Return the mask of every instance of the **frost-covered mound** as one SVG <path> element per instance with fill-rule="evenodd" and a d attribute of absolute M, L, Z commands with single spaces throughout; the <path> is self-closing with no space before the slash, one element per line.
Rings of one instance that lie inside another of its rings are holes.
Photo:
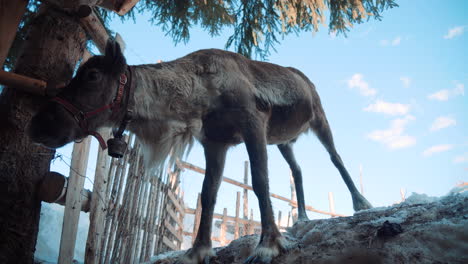
<path fill-rule="evenodd" d="M 421 195 L 413 195 L 406 202 L 390 207 L 361 211 L 350 217 L 344 217 L 309 221 L 296 224 L 283 234 L 287 239 L 298 243 L 298 248 L 284 253 L 276 258 L 272 263 L 304 263 L 325 263 L 329 264 L 340 263 L 357 263 L 361 264 L 370 263 L 374 264 L 383 263 L 468 263 L 468 192 L 461 194 L 453 194 L 439 199 L 435 199 Z M 229 246 L 215 249 L 218 256 L 211 258 L 210 263 L 242 263 L 252 252 L 258 242 L 259 236 L 255 235 L 249 235 L 233 241 Z M 152 259 L 152 263 L 173 263 L 176 257 L 184 253 L 183 251 L 165 253 Z"/>

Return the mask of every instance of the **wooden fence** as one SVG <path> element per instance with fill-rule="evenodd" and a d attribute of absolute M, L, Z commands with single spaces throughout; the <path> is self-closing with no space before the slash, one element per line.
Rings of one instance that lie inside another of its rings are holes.
<path fill-rule="evenodd" d="M 252 185 L 248 185 L 249 162 L 245 160 L 244 167 L 244 182 L 240 182 L 227 177 L 223 177 L 223 181 L 239 187 L 243 189 L 243 217 L 240 216 L 241 192 L 237 192 L 235 215 L 230 217 L 227 213 L 227 208 L 223 208 L 223 214 L 214 213 L 215 225 L 218 220 L 220 232 L 218 236 L 213 236 L 211 240 L 219 242 L 222 246 L 228 244 L 232 239 L 227 239 L 227 233 L 233 233 L 233 239 L 237 239 L 241 236 L 255 233 L 259 234 L 261 230 L 261 222 L 253 220 L 253 209 L 250 210 L 250 218 L 248 215 L 249 208 L 248 201 L 248 191 L 253 191 Z M 291 199 L 270 192 L 271 197 L 287 203 L 291 206 L 291 210 L 288 214 L 286 223 L 282 223 L 282 212 L 278 210 L 278 216 L 277 225 L 281 232 L 292 225 L 296 220 L 297 203 L 295 199 L 295 189 L 293 181 L 291 176 Z M 192 237 L 192 245 L 197 234 L 201 213 L 201 198 L 199 193 L 196 208 L 186 208 L 184 213 L 194 215 L 193 232 L 184 231 L 183 235 Z M 334 213 L 334 207 L 333 196 L 331 192 L 329 194 L 330 212 L 316 209 L 307 204 L 305 210 L 334 217 L 345 215 Z M 199 173 L 204 174 L 205 170 L 192 164 L 182 161 L 175 162 L 179 170 L 188 169 Z"/>
<path fill-rule="evenodd" d="M 180 250 L 183 240 L 183 221 L 185 213 L 185 209 L 179 185 L 179 168 L 172 171 L 168 168 L 164 174 L 161 170 L 156 174 L 152 174 L 145 170 L 140 144 L 133 135 L 126 138 L 129 144 L 127 152 L 122 159 L 110 159 L 103 150 L 99 150 L 97 165 L 92 193 L 89 206 L 73 206 L 83 202 L 83 185 L 88 157 L 90 142 L 89 138 L 80 143 L 76 143 L 72 156 L 71 173 L 67 185 L 64 220 L 60 248 L 59 263 L 70 263 L 73 259 L 79 212 L 83 208 L 90 208 L 90 226 L 86 246 L 85 263 L 136 263 L 146 261 L 152 256 L 170 250 Z"/>

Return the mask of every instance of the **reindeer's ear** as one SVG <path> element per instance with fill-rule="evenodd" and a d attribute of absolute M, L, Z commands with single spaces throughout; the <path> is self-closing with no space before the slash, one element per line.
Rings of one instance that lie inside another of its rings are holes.
<path fill-rule="evenodd" d="M 125 71 L 126 63 L 126 62 L 125 58 L 117 41 L 114 40 L 109 38 L 106 45 L 105 54 L 106 69 L 114 73 L 121 73 Z"/>

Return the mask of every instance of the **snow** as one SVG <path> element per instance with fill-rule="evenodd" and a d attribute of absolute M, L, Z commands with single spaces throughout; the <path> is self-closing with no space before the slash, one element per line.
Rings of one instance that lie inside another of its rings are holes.
<path fill-rule="evenodd" d="M 405 202 L 391 206 L 362 211 L 348 217 L 344 217 L 314 220 L 298 223 L 289 229 L 284 235 L 287 240 L 293 243 L 298 243 L 299 247 L 283 254 L 274 259 L 272 264 L 285 263 L 414 263 L 468 263 L 468 197 L 468 192 L 458 189 L 442 197 L 431 197 L 424 194 L 413 193 Z M 229 246 L 215 249 L 217 256 L 211 259 L 211 263 L 241 263 L 253 252 L 260 236 L 250 235 L 241 238 L 232 242 Z M 151 263 L 172 263 L 184 251 L 173 252 L 170 256 L 161 256 L 153 259 Z"/>
<path fill-rule="evenodd" d="M 51 204 L 42 202 L 41 214 L 38 237 L 36 247 L 35 258 L 43 262 L 57 263 L 59 254 L 60 242 L 63 221 L 64 207 L 57 204 Z M 78 230 L 74 255 L 74 259 L 80 263 L 84 262 L 85 247 L 89 225 L 89 213 L 85 213 L 81 212 L 78 226 Z"/>

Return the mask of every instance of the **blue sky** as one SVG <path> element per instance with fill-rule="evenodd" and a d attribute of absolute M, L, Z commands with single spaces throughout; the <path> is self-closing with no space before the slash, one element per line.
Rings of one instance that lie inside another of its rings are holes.
<path fill-rule="evenodd" d="M 408 195 L 412 192 L 425 193 L 432 196 L 443 196 L 456 184 L 468 180 L 468 109 L 466 89 L 468 82 L 468 15 L 468 2 L 461 0 L 442 1 L 438 0 L 414 0 L 410 1 L 398 1 L 400 7 L 383 12 L 383 21 L 372 21 L 353 27 L 347 37 L 328 35 L 328 28 L 322 27 L 317 34 L 305 33 L 285 37 L 268 58 L 270 62 L 285 66 L 292 66 L 304 72 L 316 86 L 333 132 L 336 146 L 348 169 L 359 189 L 359 166 L 363 168 L 364 194 L 374 206 L 387 206 L 400 201 L 400 188 L 405 189 Z M 227 39 L 232 32 L 228 29 L 219 36 L 213 38 L 198 28 L 193 27 L 189 43 L 175 46 L 170 38 L 164 35 L 159 27 L 150 25 L 147 14 L 137 16 L 135 25 L 131 20 L 122 23 L 118 18 L 110 24 L 111 28 L 122 35 L 127 45 L 125 54 L 129 64 L 155 63 L 159 60 L 167 61 L 175 59 L 202 48 L 223 48 Z M 336 212 L 349 215 L 353 213 L 350 196 L 338 172 L 330 161 L 328 155 L 312 133 L 301 137 L 295 145 L 296 157 L 303 170 L 306 203 L 322 210 L 328 210 L 328 192 L 333 192 Z M 289 169 L 275 146 L 269 146 L 270 191 L 290 198 Z M 248 158 L 243 144 L 229 150 L 224 175 L 242 181 L 244 160 Z M 202 175 L 186 171 L 181 178 L 188 206 L 193 207 L 203 179 Z M 221 213 L 223 207 L 228 207 L 228 214 L 234 214 L 236 192 L 241 190 L 224 183 L 220 190 L 216 211 Z M 200 167 L 204 167 L 203 151 L 198 144 L 189 155 L 188 161 Z M 273 199 L 275 210 L 283 210 L 283 217 L 289 209 L 286 203 Z M 258 219 L 257 203 L 252 192 L 249 196 L 250 205 Z M 66 146 L 58 151 L 70 157 L 71 146 Z M 51 169 L 64 170 L 64 166 L 57 162 Z M 309 218 L 319 218 L 316 214 L 309 213 Z M 93 138 L 93 152 L 97 145 Z M 92 177 L 92 169 L 88 173 Z"/>

